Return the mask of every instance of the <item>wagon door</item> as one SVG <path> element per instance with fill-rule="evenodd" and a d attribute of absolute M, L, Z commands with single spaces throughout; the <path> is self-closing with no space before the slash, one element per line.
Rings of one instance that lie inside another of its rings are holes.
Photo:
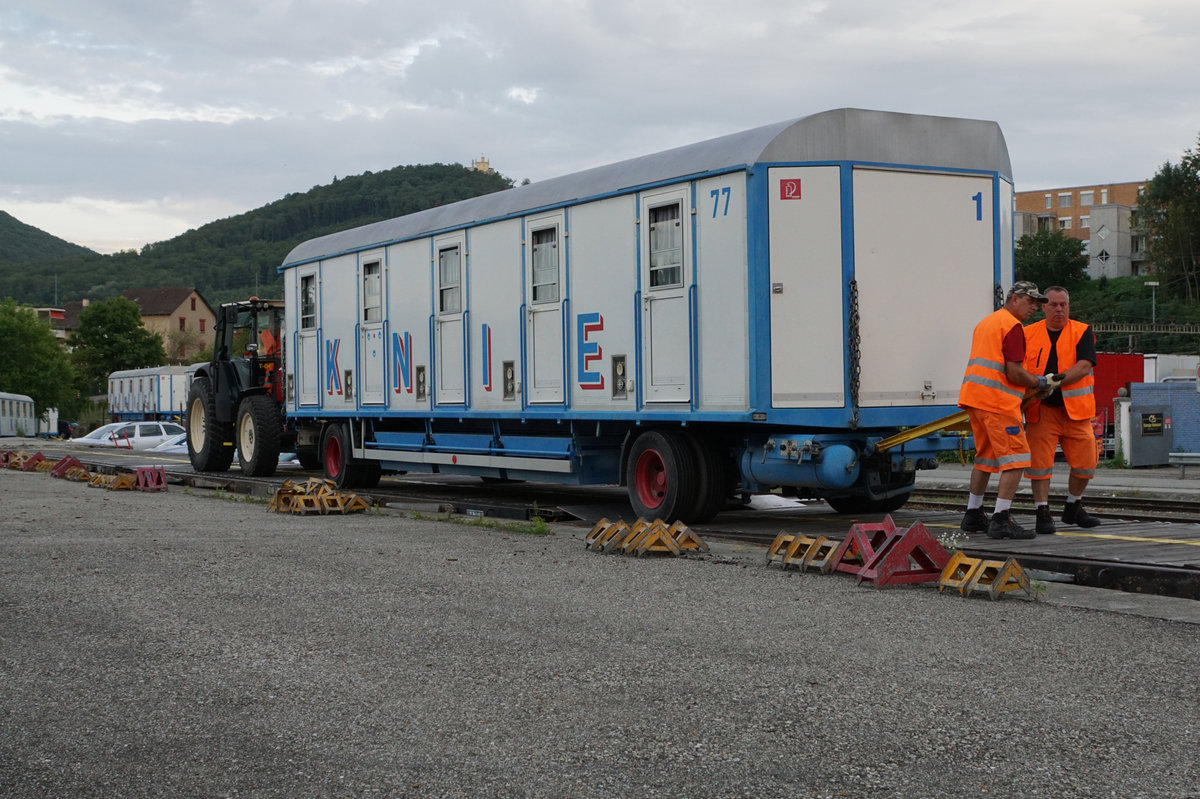
<path fill-rule="evenodd" d="M 465 241 L 460 237 L 439 241 L 435 247 L 436 287 L 434 329 L 436 367 L 435 404 L 461 404 L 465 402 L 464 276 L 464 259 Z"/>
<path fill-rule="evenodd" d="M 557 215 L 531 221 L 526 240 L 526 305 L 527 394 L 529 403 L 560 403 L 564 401 L 564 357 L 562 294 L 561 289 L 564 259 L 562 242 L 563 216 Z"/>
<path fill-rule="evenodd" d="M 992 176 L 924 173 L 858 168 L 854 170 L 854 234 L 855 274 L 859 290 L 861 361 L 860 405 L 864 408 L 956 404 L 971 331 L 978 321 L 992 311 L 997 260 L 1003 249 L 1011 249 L 1011 232 L 1006 240 L 996 237 L 996 221 L 1011 215 L 1011 197 L 994 200 Z M 903 309 L 936 309 L 936 323 L 901 322 Z M 932 229 L 928 220 L 938 220 Z"/>
<path fill-rule="evenodd" d="M 361 301 L 359 325 L 360 395 L 362 404 L 384 404 L 386 367 L 383 324 L 382 255 L 363 259 L 361 270 Z"/>
<path fill-rule="evenodd" d="M 298 404 L 302 406 L 319 404 L 320 369 L 319 334 L 317 317 L 318 297 L 318 279 L 315 271 L 299 276 L 299 294 L 298 303 L 300 311 L 299 323 L 296 338 L 296 352 L 294 362 L 297 373 L 295 378 L 298 394 Z"/>
<path fill-rule="evenodd" d="M 644 197 L 641 222 L 642 340 L 641 344 L 643 395 L 645 402 L 688 402 L 691 396 L 690 319 L 686 268 L 689 245 L 690 215 L 686 213 L 686 189 Z"/>
<path fill-rule="evenodd" d="M 844 374 L 842 208 L 840 169 L 836 166 L 782 167 L 769 169 L 771 389 L 771 401 L 774 408 L 819 408 L 840 407 L 845 403 Z"/>

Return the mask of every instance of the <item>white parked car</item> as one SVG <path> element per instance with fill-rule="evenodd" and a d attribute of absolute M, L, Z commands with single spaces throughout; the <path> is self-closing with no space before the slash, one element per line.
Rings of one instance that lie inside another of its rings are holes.
<path fill-rule="evenodd" d="M 161 443 L 153 447 L 151 451 L 175 454 L 187 454 L 187 434 L 184 432 L 166 439 Z"/>
<path fill-rule="evenodd" d="M 101 428 L 74 442 L 86 446 L 138 450 L 150 450 L 168 439 L 185 432 L 182 426 L 169 422 L 131 422 L 110 426 L 108 430 Z M 97 432 L 102 435 L 92 438 Z"/>

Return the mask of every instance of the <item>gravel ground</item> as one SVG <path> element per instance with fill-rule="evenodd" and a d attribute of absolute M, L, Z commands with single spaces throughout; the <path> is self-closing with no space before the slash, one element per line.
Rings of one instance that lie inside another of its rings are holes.
<path fill-rule="evenodd" d="M 579 528 L 557 526 L 553 536 L 535 536 L 383 513 L 301 518 L 175 486 L 165 493 L 111 492 L 34 473 L 0 472 L 0 797 L 963 797 L 1200 797 L 1200 704 L 1196 691 L 1200 646 L 1196 626 L 1019 600 L 940 595 L 929 585 L 875 590 L 846 577 L 788 573 L 762 566 L 761 552 L 725 547 L 706 559 L 634 559 L 585 551 Z"/>

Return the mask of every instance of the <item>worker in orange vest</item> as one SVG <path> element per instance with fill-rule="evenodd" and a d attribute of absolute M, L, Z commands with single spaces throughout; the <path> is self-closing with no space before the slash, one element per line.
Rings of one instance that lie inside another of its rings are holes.
<path fill-rule="evenodd" d="M 1064 373 L 1062 386 L 1048 392 L 1026 410 L 1027 436 L 1031 450 L 1031 467 L 1026 469 L 1036 506 L 1036 533 L 1055 534 L 1056 528 L 1049 506 L 1049 488 L 1056 447 L 1061 446 L 1069 467 L 1068 492 L 1062 516 L 1063 523 L 1091 529 L 1101 522 L 1084 510 L 1081 499 L 1099 461 L 1092 421 L 1096 414 L 1093 371 L 1097 361 L 1094 332 L 1089 325 L 1069 318 L 1069 291 L 1059 285 L 1046 289 L 1045 319 L 1026 327 L 1026 369 L 1035 374 Z"/>
<path fill-rule="evenodd" d="M 1025 368 L 1026 343 L 1023 325 L 1046 298 L 1031 281 L 1016 281 L 1009 290 L 1004 306 L 983 319 L 974 329 L 970 357 L 959 395 L 959 406 L 967 411 L 976 449 L 966 512 L 960 526 L 966 532 L 984 532 L 991 538 L 1034 538 L 1036 534 L 1025 529 L 1012 518 L 1010 508 L 1023 471 L 1031 465 L 1029 446 L 1025 436 L 1021 406 L 1027 387 L 1042 390 L 1058 386 L 1061 375 L 1034 375 Z M 982 507 L 990 476 L 995 473 L 1000 475 L 994 514 L 989 518 Z"/>

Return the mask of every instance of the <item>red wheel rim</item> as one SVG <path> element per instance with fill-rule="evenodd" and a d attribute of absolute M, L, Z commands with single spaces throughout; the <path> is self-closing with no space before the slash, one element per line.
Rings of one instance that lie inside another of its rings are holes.
<path fill-rule="evenodd" d="M 667 471 L 661 456 L 657 451 L 652 449 L 644 452 L 639 456 L 635 465 L 634 476 L 636 493 L 641 504 L 648 509 L 658 508 L 664 502 L 668 487 Z"/>
<path fill-rule="evenodd" d="M 336 477 L 340 472 L 343 463 L 340 441 L 336 435 L 331 435 L 326 442 L 324 454 L 325 464 L 325 472 L 331 477 Z"/>

